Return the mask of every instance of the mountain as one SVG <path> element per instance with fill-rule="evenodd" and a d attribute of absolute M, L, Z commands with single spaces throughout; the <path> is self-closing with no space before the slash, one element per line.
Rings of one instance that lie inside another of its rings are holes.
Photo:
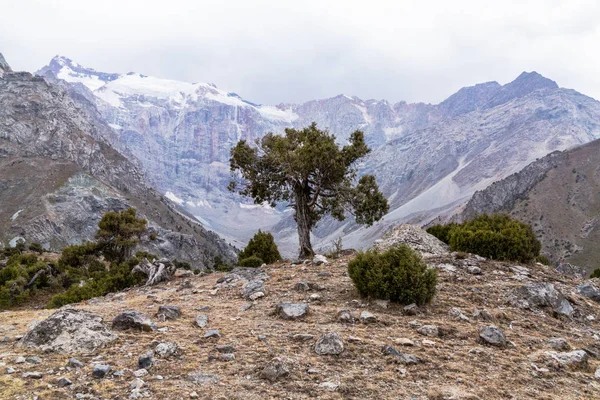
<path fill-rule="evenodd" d="M 99 220 L 104 212 L 111 210 L 121 210 L 134 206 L 149 223 L 150 230 L 158 235 L 155 240 L 145 237 L 140 248 L 169 257 L 191 262 L 198 267 L 210 265 L 216 256 L 233 259 L 232 249 L 215 234 L 206 230 L 191 217 L 178 210 L 161 195 L 144 184 L 144 175 L 137 167 L 110 145 L 109 140 L 114 140 L 115 132 L 103 122 L 99 113 L 92 108 L 85 108 L 73 101 L 65 90 L 27 72 L 11 72 L 4 59 L 0 57 L 3 72 L 0 79 L 0 243 L 13 245 L 21 238 L 29 242 L 39 242 L 47 248 L 59 249 L 67 245 L 93 239 Z"/>
<path fill-rule="evenodd" d="M 535 72 L 524 73 L 506 85 L 490 82 L 463 88 L 438 105 L 426 104 L 391 103 L 385 100 L 365 100 L 344 95 L 298 104 L 260 105 L 205 83 L 192 84 L 156 78 L 135 73 L 117 74 L 100 72 L 82 66 L 67 58 L 58 56 L 37 73 L 50 81 L 69 82 L 71 97 L 92 103 L 116 133 L 107 137 L 112 145 L 138 162 L 156 188 L 172 200 L 184 207 L 200 221 L 232 242 L 242 244 L 259 228 L 278 232 L 277 239 L 287 254 L 294 253 L 296 245 L 294 224 L 290 210 L 252 204 L 250 200 L 229 193 L 226 189 L 230 176 L 228 165 L 229 149 L 240 139 L 255 140 L 269 131 L 282 132 L 287 127 L 303 127 L 314 121 L 336 135 L 342 144 L 353 130 L 361 129 L 373 151 L 360 165 L 360 173 L 374 173 L 383 191 L 390 199 L 392 208 L 384 223 L 368 229 L 357 227 L 350 219 L 343 223 L 323 219 L 314 232 L 317 248 L 342 235 L 348 245 L 361 247 L 370 243 L 392 224 L 407 221 L 424 224 L 438 214 L 451 214 L 476 191 L 519 170 L 536 159 L 556 150 L 564 150 L 600 137 L 600 103 L 575 91 L 561 88 L 553 81 Z"/>
<path fill-rule="evenodd" d="M 598 245 L 600 237 L 600 176 L 597 169 L 600 164 L 600 139 L 568 151 L 554 152 L 527 166 L 521 171 L 493 184 L 484 190 L 475 193 L 460 215 L 463 220 L 482 213 L 506 212 L 531 225 L 542 243 L 543 251 L 555 262 L 565 260 L 575 265 L 583 267 L 590 271 L 600 266 Z"/>

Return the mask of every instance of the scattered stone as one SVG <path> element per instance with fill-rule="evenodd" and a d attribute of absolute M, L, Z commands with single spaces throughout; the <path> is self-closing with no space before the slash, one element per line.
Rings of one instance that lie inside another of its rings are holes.
<path fill-rule="evenodd" d="M 41 362 L 41 358 L 37 356 L 30 356 L 26 358 L 26 362 L 34 364 L 40 364 Z"/>
<path fill-rule="evenodd" d="M 313 257 L 313 264 L 319 266 L 319 265 L 328 264 L 328 261 L 326 257 L 318 254 Z"/>
<path fill-rule="evenodd" d="M 43 377 L 42 373 L 38 372 L 26 372 L 23 374 L 23 378 L 28 379 L 40 379 Z"/>
<path fill-rule="evenodd" d="M 419 358 L 413 355 L 405 353 L 401 353 L 393 359 L 398 363 L 406 365 L 414 365 L 419 363 L 423 361 Z"/>
<path fill-rule="evenodd" d="M 598 367 L 595 372 L 594 376 L 596 379 L 600 379 L 600 367 Z"/>
<path fill-rule="evenodd" d="M 292 339 L 295 341 L 299 341 L 303 342 L 306 341 L 310 341 L 314 340 L 315 336 L 316 335 L 308 334 L 296 334 L 292 336 Z"/>
<path fill-rule="evenodd" d="M 338 313 L 338 317 L 337 317 L 339 322 L 344 323 L 351 324 L 355 322 L 355 318 L 349 310 L 340 310 Z"/>
<path fill-rule="evenodd" d="M 414 303 L 408 305 L 403 308 L 403 312 L 405 315 L 409 315 L 413 316 L 418 314 L 419 310 L 418 306 Z"/>
<path fill-rule="evenodd" d="M 491 321 L 494 319 L 493 317 L 487 310 L 483 309 L 484 310 L 476 310 L 472 313 L 472 317 L 479 320 L 484 321 Z"/>
<path fill-rule="evenodd" d="M 591 281 L 587 281 L 577 286 L 579 287 L 577 287 L 579 293 L 583 296 L 600 303 L 600 291 Z"/>
<path fill-rule="evenodd" d="M 83 367 L 83 363 L 78 360 L 74 358 L 70 358 L 68 362 L 68 366 L 74 368 L 81 368 Z"/>
<path fill-rule="evenodd" d="M 321 300 L 321 295 L 317 294 L 318 293 L 314 293 L 310 295 L 309 300 L 311 302 L 320 302 Z"/>
<path fill-rule="evenodd" d="M 155 351 L 156 354 L 161 357 L 171 357 L 177 355 L 179 349 L 176 343 L 172 342 L 163 342 L 165 343 L 160 343 L 156 346 Z"/>
<path fill-rule="evenodd" d="M 340 384 L 341 383 L 335 382 L 327 381 L 319 384 L 319 387 L 331 391 L 335 391 L 339 388 Z"/>
<path fill-rule="evenodd" d="M 425 340 L 422 340 L 422 344 L 425 346 L 435 346 L 437 342 L 426 339 L 423 339 Z"/>
<path fill-rule="evenodd" d="M 72 385 L 72 381 L 65 377 L 61 377 L 61 378 L 57 380 L 57 386 L 60 388 Z"/>
<path fill-rule="evenodd" d="M 360 315 L 360 322 L 364 324 L 369 324 L 378 322 L 377 321 L 377 317 L 373 314 L 367 311 L 363 311 Z"/>
<path fill-rule="evenodd" d="M 206 327 L 208 323 L 209 317 L 207 314 L 201 314 L 196 317 L 195 322 L 198 327 L 202 328 Z"/>
<path fill-rule="evenodd" d="M 482 271 L 480 267 L 476 266 L 469 266 L 467 267 L 467 271 L 469 274 L 476 275 L 481 275 L 482 273 Z"/>
<path fill-rule="evenodd" d="M 394 342 L 395 344 L 403 346 L 415 346 L 415 342 L 410 339 L 406 338 L 398 338 L 394 340 Z"/>
<path fill-rule="evenodd" d="M 253 292 L 248 298 L 249 300 L 254 301 L 255 301 L 265 296 L 264 292 Z"/>
<path fill-rule="evenodd" d="M 260 377 L 269 381 L 274 382 L 281 378 L 289 376 L 290 372 L 290 368 L 289 363 L 284 360 L 280 358 L 273 358 L 268 364 L 264 366 L 260 373 Z"/>
<path fill-rule="evenodd" d="M 435 325 L 423 325 L 417 329 L 417 332 L 422 335 L 432 337 L 438 337 L 439 335 L 439 328 Z"/>
<path fill-rule="evenodd" d="M 321 277 L 328 278 L 332 277 L 332 274 L 330 272 L 326 271 L 322 271 L 318 273 L 318 276 Z"/>
<path fill-rule="evenodd" d="M 210 339 L 214 338 L 217 339 L 221 337 L 219 330 L 215 329 L 210 329 L 212 330 L 207 330 L 204 336 L 205 339 Z"/>
<path fill-rule="evenodd" d="M 217 358 L 221 361 L 234 361 L 235 359 L 235 355 L 230 353 L 227 353 L 223 354 L 219 354 Z M 210 357 L 209 355 L 209 359 L 210 361 Z"/>
<path fill-rule="evenodd" d="M 558 352 L 552 351 L 546 352 L 546 356 L 554 361 L 561 367 L 566 367 L 576 369 L 587 369 L 589 356 L 584 350 L 576 350 L 569 352 Z"/>
<path fill-rule="evenodd" d="M 301 303 L 281 303 L 276 306 L 276 312 L 281 318 L 288 320 L 297 320 L 305 318 L 309 312 L 309 305 Z"/>
<path fill-rule="evenodd" d="M 154 362 L 153 359 L 153 352 L 149 351 L 138 358 L 138 368 L 141 369 L 146 369 L 146 370 L 152 367 Z"/>
<path fill-rule="evenodd" d="M 175 320 L 181 317 L 182 315 L 180 307 L 171 305 L 160 305 L 158 311 L 156 315 L 158 320 L 163 322 L 167 320 Z"/>
<path fill-rule="evenodd" d="M 21 364 L 26 362 L 26 361 L 25 357 L 21 356 L 20 356 L 15 359 L 15 364 Z"/>
<path fill-rule="evenodd" d="M 112 322 L 112 328 L 118 330 L 130 330 L 128 329 L 144 331 L 148 332 L 156 330 L 156 324 L 147 317 L 140 313 L 136 311 L 126 311 L 116 317 Z"/>
<path fill-rule="evenodd" d="M 93 377 L 99 379 L 104 378 L 111 368 L 109 365 L 105 364 L 95 364 L 93 370 Z"/>
<path fill-rule="evenodd" d="M 117 336 L 111 333 L 104 324 L 102 316 L 84 310 L 66 309 L 56 312 L 34 326 L 23 338 L 18 345 L 20 347 L 35 348 L 45 352 L 76 353 L 89 353 L 117 339 Z"/>
<path fill-rule="evenodd" d="M 117 377 L 123 377 L 125 374 L 124 370 L 118 370 L 120 371 L 116 371 L 112 373 L 112 376 Z"/>
<path fill-rule="evenodd" d="M 130 384 L 130 390 L 141 389 L 145 384 L 145 383 L 142 379 L 138 378 L 135 378 Z"/>
<path fill-rule="evenodd" d="M 197 392 L 193 391 L 195 392 L 191 392 L 190 394 L 190 398 L 194 399 L 199 398 L 199 394 L 198 396 Z"/>
<path fill-rule="evenodd" d="M 358 337 L 353 336 L 349 336 L 347 340 L 349 341 L 347 342 L 354 343 L 358 343 L 363 341 Z"/>
<path fill-rule="evenodd" d="M 264 297 L 265 293 L 264 281 L 260 279 L 256 279 L 249 281 L 242 287 L 241 292 L 242 296 L 246 299 L 254 301 L 259 298 Z"/>
<path fill-rule="evenodd" d="M 221 345 L 216 345 L 215 348 L 219 353 L 233 353 L 235 352 L 235 348 L 233 345 L 229 344 L 223 344 Z"/>
<path fill-rule="evenodd" d="M 463 313 L 461 309 L 455 307 L 451 307 L 449 311 L 449 315 L 453 317 L 455 319 L 459 321 L 470 322 L 470 319 L 465 315 Z"/>
<path fill-rule="evenodd" d="M 401 353 L 394 347 L 390 345 L 387 345 L 382 348 L 382 353 L 386 355 L 399 356 Z"/>
<path fill-rule="evenodd" d="M 584 278 L 588 275 L 586 269 L 563 261 L 559 263 L 556 267 L 556 271 L 562 274 L 570 276 L 577 278 Z"/>
<path fill-rule="evenodd" d="M 143 369 L 139 369 L 133 372 L 133 374 L 136 378 L 140 378 L 148 375 L 149 373 L 146 369 L 142 368 Z"/>
<path fill-rule="evenodd" d="M 9 367 L 6 368 L 6 373 L 9 374 L 13 374 L 17 371 L 13 368 Z"/>
<path fill-rule="evenodd" d="M 318 340 L 315 346 L 314 350 L 317 354 L 322 355 L 338 355 L 342 353 L 344 349 L 344 345 L 342 340 L 339 335 L 335 332 L 331 332 L 321 336 Z"/>
<path fill-rule="evenodd" d="M 219 380 L 218 376 L 210 374 L 205 374 L 198 371 L 188 373 L 187 378 L 188 380 L 196 384 L 200 385 L 208 383 L 215 383 Z"/>
<path fill-rule="evenodd" d="M 294 290 L 301 292 L 305 292 L 310 290 L 310 287 L 307 280 L 303 280 L 298 282 L 294 285 Z"/>
<path fill-rule="evenodd" d="M 517 295 L 520 297 L 525 299 L 530 306 L 549 307 L 553 309 L 556 313 L 570 316 L 574 311 L 573 307 L 565 297 L 550 283 L 535 282 L 524 285 L 517 290 Z"/>
<path fill-rule="evenodd" d="M 566 351 L 571 350 L 571 347 L 567 340 L 563 338 L 552 338 L 548 341 L 548 345 L 555 350 L 560 351 Z"/>
<path fill-rule="evenodd" d="M 240 306 L 239 310 L 240 312 L 244 312 L 250 309 L 254 305 L 251 303 L 246 303 L 241 306 Z"/>
<path fill-rule="evenodd" d="M 377 299 L 379 300 L 375 300 L 374 303 L 375 305 L 383 309 L 388 309 L 390 302 L 389 300 L 385 300 Z"/>
<path fill-rule="evenodd" d="M 526 276 L 530 276 L 530 271 L 528 268 L 521 266 L 511 266 L 513 267 L 509 267 L 509 268 L 514 274 Z"/>
<path fill-rule="evenodd" d="M 506 347 L 506 340 L 504 335 L 502 331 L 494 325 L 484 327 L 479 330 L 479 336 L 483 343 L 498 347 Z"/>

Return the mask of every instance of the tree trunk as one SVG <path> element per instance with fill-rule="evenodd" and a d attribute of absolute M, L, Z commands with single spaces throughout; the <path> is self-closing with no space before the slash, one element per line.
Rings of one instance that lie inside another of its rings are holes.
<path fill-rule="evenodd" d="M 160 282 L 171 280 L 176 270 L 175 266 L 168 260 L 164 259 L 156 260 L 151 263 L 145 258 L 144 258 L 141 263 L 132 269 L 132 273 L 141 272 L 147 276 L 147 280 L 144 286 L 149 286 L 154 285 Z"/>
<path fill-rule="evenodd" d="M 312 225 L 309 204 L 310 198 L 307 190 L 302 187 L 298 187 L 295 191 L 296 210 L 295 219 L 297 226 L 299 238 L 299 243 L 300 247 L 299 258 L 304 259 L 312 257 L 314 254 L 310 239 L 310 232 Z"/>

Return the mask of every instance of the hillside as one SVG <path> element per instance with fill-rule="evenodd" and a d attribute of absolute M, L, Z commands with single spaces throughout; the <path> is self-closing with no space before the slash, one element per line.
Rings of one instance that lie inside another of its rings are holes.
<path fill-rule="evenodd" d="M 96 109 L 85 109 L 77 105 L 61 87 L 47 83 L 44 79 L 25 72 L 13 72 L 8 68 L 0 77 L 0 244 L 13 245 L 19 239 L 40 243 L 48 249 L 59 249 L 67 245 L 93 239 L 99 220 L 104 212 L 136 207 L 141 215 L 149 220 L 150 231 L 157 234 L 157 240 L 144 239 L 141 248 L 170 257 L 191 262 L 198 267 L 212 265 L 212 259 L 220 255 L 226 259 L 233 259 L 233 250 L 215 234 L 207 231 L 191 217 L 178 210 L 158 192 L 145 185 L 143 172 L 110 145 L 109 140 L 115 132 L 102 121 Z"/>
<path fill-rule="evenodd" d="M 44 399 L 84 398 L 223 399 L 309 399 L 482 399 L 597 399 L 600 392 L 600 350 L 598 324 L 600 306 L 576 289 L 581 282 L 539 264 L 524 266 L 483 260 L 472 255 L 464 259 L 447 254 L 430 257 L 426 261 L 439 270 L 438 293 L 430 305 L 410 310 L 401 306 L 359 298 L 347 274 L 348 256 L 325 265 L 285 263 L 267 266 L 264 270 L 238 271 L 238 275 L 219 273 L 202 276 L 179 273 L 175 281 L 153 287 L 134 288 L 76 305 L 70 308 L 95 312 L 104 318 L 106 346 L 80 354 L 47 352 L 22 346 L 15 341 L 25 335 L 33 323 L 49 316 L 54 311 L 25 309 L 0 313 L 0 335 L 8 338 L 0 342 L 0 362 L 4 368 L 0 378 L 3 398 L 26 399 L 34 394 Z M 157 323 L 157 330 L 144 332 L 110 329 L 111 321 L 126 310 L 137 310 Z M 340 355 L 318 355 L 314 349 L 319 337 L 335 331 L 344 343 Z M 274 310 L 280 302 L 309 304 L 309 314 L 302 319 L 286 320 Z M 242 298 L 244 277 L 253 281 L 264 279 L 265 296 L 251 302 Z M 505 344 L 499 336 L 495 346 L 481 340 L 479 332 L 493 324 L 505 334 Z M 181 317 L 174 311 L 167 313 L 175 318 L 161 322 L 156 316 L 159 306 L 180 306 Z M 154 349 L 154 365 L 141 372 L 137 358 Z M 91 376 L 95 365 L 110 365 L 110 372 L 103 379 Z M 61 377 L 69 380 L 65 387 L 56 386 Z M 74 346 L 76 342 L 61 341 L 59 346 Z M 31 362 L 16 363 L 18 357 L 28 358 Z M 72 356 L 82 363 L 80 367 L 69 360 Z M 12 374 L 4 374 L 7 367 L 15 370 Z M 547 293 L 536 297 L 537 290 Z"/>
<path fill-rule="evenodd" d="M 439 104 L 392 102 L 385 100 L 364 100 L 354 96 L 340 95 L 299 104 L 259 105 L 207 83 L 186 83 L 134 73 L 119 74 L 96 71 L 59 55 L 38 73 L 50 81 L 62 81 L 75 101 L 95 104 L 102 117 L 115 131 L 107 138 L 115 147 L 140 164 L 155 188 L 186 209 L 208 227 L 234 243 L 243 244 L 259 229 L 274 231 L 284 254 L 296 254 L 297 239 L 290 210 L 252 204 L 252 200 L 234 195 L 226 190 L 230 177 L 228 161 L 230 148 L 240 139 L 253 141 L 269 131 L 280 132 L 287 127 L 304 127 L 314 121 L 338 136 L 342 144 L 355 129 L 361 129 L 373 151 L 360 166 L 360 174 L 374 173 L 385 195 L 390 197 L 392 208 L 384 220 L 391 224 L 406 221 L 424 223 L 440 213 L 451 213 L 457 205 L 462 204 L 476 191 L 519 170 L 536 159 L 556 150 L 564 150 L 600 137 L 600 103 L 575 91 L 560 88 L 557 83 L 534 72 L 524 73 L 508 84 L 489 82 L 463 88 Z M 368 245 L 387 228 L 381 225 L 368 230 L 360 229 L 350 220 L 342 224 L 323 219 L 314 232 L 314 244 L 325 247 L 340 235 L 351 248 Z"/>
<path fill-rule="evenodd" d="M 468 218 L 480 213 L 507 212 L 519 219 L 532 225 L 536 234 L 541 241 L 545 252 L 555 261 L 566 260 L 575 265 L 586 268 L 590 272 L 594 269 L 600 267 L 598 245 L 600 234 L 598 223 L 600 216 L 600 178 L 598 172 L 600 161 L 600 140 L 568 151 L 553 153 L 529 165 L 520 172 L 495 183 L 485 190 L 476 193 L 466 206 L 460 218 Z"/>

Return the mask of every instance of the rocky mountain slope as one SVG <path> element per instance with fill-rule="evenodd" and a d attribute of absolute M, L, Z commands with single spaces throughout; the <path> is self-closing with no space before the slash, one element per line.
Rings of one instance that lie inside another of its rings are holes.
<path fill-rule="evenodd" d="M 263 269 L 237 269 L 231 272 L 197 276 L 179 272 L 173 282 L 111 294 L 57 311 L 24 309 L 0 313 L 0 358 L 0 384 L 5 398 L 82 399 L 120 398 L 283 399 L 404 399 L 427 400 L 454 399 L 596 399 L 600 391 L 600 294 L 597 281 L 585 281 L 558 274 L 554 269 L 538 264 L 525 266 L 489 261 L 476 256 L 461 257 L 436 251 L 425 260 L 439 272 L 438 292 L 429 306 L 415 307 L 361 299 L 347 275 L 348 256 L 325 264 L 316 263 L 270 265 Z"/>
<path fill-rule="evenodd" d="M 291 212 L 252 204 L 250 200 L 237 197 L 225 190 L 230 177 L 228 168 L 229 148 L 240 139 L 254 140 L 268 131 L 282 132 L 285 127 L 303 127 L 314 121 L 337 135 L 342 143 L 354 129 L 364 129 L 367 141 L 374 150 L 360 166 L 360 173 L 374 173 L 383 191 L 391 200 L 392 210 L 385 219 L 389 225 L 405 221 L 426 222 L 439 213 L 449 213 L 459 204 L 463 203 L 476 191 L 519 170 L 536 159 L 556 150 L 562 150 L 600 138 L 600 103 L 575 91 L 559 88 L 556 83 L 534 72 L 524 73 L 506 85 L 490 82 L 463 88 L 438 105 L 366 100 L 343 95 L 299 104 L 258 105 L 204 83 L 191 84 L 150 77 L 135 73 L 109 74 L 84 67 L 66 58 L 58 56 L 38 72 L 47 79 L 68 81 L 72 96 L 95 103 L 102 116 L 116 132 L 108 138 L 114 146 L 137 159 L 157 189 L 184 207 L 209 227 L 229 239 L 242 243 L 259 228 L 278 232 L 278 240 L 287 254 L 295 252 L 296 241 Z M 342 235 L 350 246 L 367 245 L 387 228 L 385 224 L 367 230 L 358 228 L 351 220 L 344 224 L 324 220 L 315 232 L 315 242 L 325 244 Z"/>
<path fill-rule="evenodd" d="M 545 252 L 555 261 L 566 260 L 589 271 L 600 267 L 598 247 L 600 236 L 599 222 L 600 214 L 600 178 L 598 170 L 600 163 L 600 141 L 595 141 L 568 151 L 552 153 L 529 165 L 521 171 L 504 179 L 475 194 L 465 207 L 461 215 L 463 219 L 482 213 L 507 212 L 521 220 L 532 225 L 536 234 L 541 241 Z"/>
<path fill-rule="evenodd" d="M 207 231 L 192 218 L 175 209 L 164 197 L 144 184 L 144 176 L 136 166 L 112 147 L 108 142 L 116 133 L 103 122 L 99 113 L 92 108 L 85 109 L 73 101 L 64 89 L 26 72 L 11 72 L 4 59 L 0 58 L 2 69 L 0 83 L 0 243 L 13 245 L 20 239 L 39 242 L 47 248 L 58 249 L 66 245 L 93 239 L 99 220 L 104 212 L 111 210 L 122 210 L 134 205 L 149 222 L 150 229 L 159 236 L 154 241 L 145 238 L 142 248 L 167 256 L 192 262 L 199 267 L 210 264 L 216 255 L 230 260 L 233 256 L 231 248 L 213 233 Z"/>

